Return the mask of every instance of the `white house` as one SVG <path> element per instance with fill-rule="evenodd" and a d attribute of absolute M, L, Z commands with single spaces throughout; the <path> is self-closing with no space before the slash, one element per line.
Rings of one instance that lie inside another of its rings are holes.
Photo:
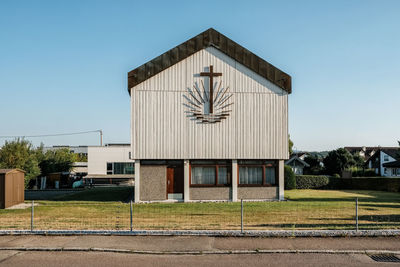
<path fill-rule="evenodd" d="M 112 180 L 119 179 L 117 180 L 130 179 L 134 179 L 134 162 L 131 158 L 131 151 L 130 144 L 107 144 L 104 146 L 88 146 L 88 173 L 85 179 L 101 179 L 112 182 Z"/>
<path fill-rule="evenodd" d="M 310 165 L 306 162 L 303 160 L 305 156 L 306 154 L 304 153 L 304 157 L 302 158 L 301 158 L 303 155 L 297 156 L 299 155 L 294 154 L 290 159 L 285 162 L 285 165 L 287 165 L 291 167 L 293 171 L 296 175 L 303 175 L 304 168 L 306 167 L 310 167 Z"/>
<path fill-rule="evenodd" d="M 131 143 L 132 157 L 135 161 L 135 202 L 150 201 L 181 200 L 185 201 L 218 200 L 236 201 L 240 199 L 283 199 L 283 174 L 284 160 L 288 159 L 288 96 L 291 92 L 291 77 L 272 65 L 213 29 L 209 29 L 128 73 L 128 88 L 131 98 Z"/>
<path fill-rule="evenodd" d="M 400 176 L 400 148 L 394 147 L 384 147 L 386 148 L 381 148 L 372 156 L 367 160 L 366 165 L 369 168 L 375 169 L 375 173 L 382 176 L 389 177 L 395 177 Z"/>

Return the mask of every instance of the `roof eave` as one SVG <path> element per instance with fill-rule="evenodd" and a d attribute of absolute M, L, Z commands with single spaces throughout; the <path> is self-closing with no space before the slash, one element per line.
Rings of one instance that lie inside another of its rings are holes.
<path fill-rule="evenodd" d="M 128 74 L 128 90 L 129 94 L 133 87 L 161 72 L 199 51 L 205 48 L 212 46 L 217 49 L 271 82 L 290 94 L 292 92 L 291 83 L 291 77 L 287 74 L 243 47 L 212 28 L 211 28 L 173 48 L 161 55 L 131 71 Z"/>

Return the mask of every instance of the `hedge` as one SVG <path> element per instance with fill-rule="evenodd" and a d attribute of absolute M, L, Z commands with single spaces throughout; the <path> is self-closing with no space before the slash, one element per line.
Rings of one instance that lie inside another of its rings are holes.
<path fill-rule="evenodd" d="M 320 189 L 324 188 L 329 185 L 330 179 L 330 177 L 326 176 L 305 175 L 296 175 L 296 183 L 297 189 Z"/>
<path fill-rule="evenodd" d="M 400 178 L 373 177 L 367 177 L 345 178 L 337 178 L 326 176 L 299 175 L 297 174 L 296 181 L 297 189 L 338 189 L 340 190 L 344 189 L 351 190 L 375 190 L 379 191 L 400 192 Z"/>

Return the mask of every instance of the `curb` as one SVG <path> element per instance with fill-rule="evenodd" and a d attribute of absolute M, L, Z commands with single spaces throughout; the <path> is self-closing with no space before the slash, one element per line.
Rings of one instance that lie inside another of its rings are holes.
<path fill-rule="evenodd" d="M 28 230 L 0 230 L 0 236 L 5 235 L 101 235 L 105 236 L 110 235 L 139 236 L 202 236 L 225 237 L 387 237 L 400 236 L 400 230 L 318 230 L 258 230 L 240 232 L 240 230 L 169 230 L 136 230 L 132 231 L 116 230 L 36 230 L 32 231 Z"/>
<path fill-rule="evenodd" d="M 220 250 L 194 251 L 154 251 L 134 250 L 124 249 L 102 248 L 88 248 L 72 247 L 68 248 L 60 247 L 1 247 L 0 251 L 12 251 L 35 252 L 99 252 L 116 253 L 137 254 L 160 255 L 190 255 L 233 254 L 363 254 L 367 255 L 382 254 L 387 254 L 391 255 L 400 254 L 400 251 L 384 250 L 289 250 L 285 249 L 271 250 Z"/>

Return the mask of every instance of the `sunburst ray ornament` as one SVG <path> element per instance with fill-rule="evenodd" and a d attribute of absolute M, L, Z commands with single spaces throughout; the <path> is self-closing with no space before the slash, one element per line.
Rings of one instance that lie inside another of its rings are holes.
<path fill-rule="evenodd" d="M 201 72 L 200 76 L 209 78 L 209 87 L 207 91 L 202 80 L 201 81 L 201 89 L 197 82 L 193 85 L 193 89 L 187 87 L 187 94 L 183 95 L 185 102 L 182 104 L 188 109 L 184 112 L 188 113 L 188 117 L 192 117 L 202 123 L 214 123 L 219 122 L 229 116 L 229 115 L 232 110 L 227 109 L 234 103 L 228 100 L 234 95 L 229 92 L 229 86 L 224 88 L 222 85 L 222 80 L 214 84 L 214 77 L 221 77 L 222 73 L 213 72 L 213 67 L 211 64 L 208 72 Z"/>

